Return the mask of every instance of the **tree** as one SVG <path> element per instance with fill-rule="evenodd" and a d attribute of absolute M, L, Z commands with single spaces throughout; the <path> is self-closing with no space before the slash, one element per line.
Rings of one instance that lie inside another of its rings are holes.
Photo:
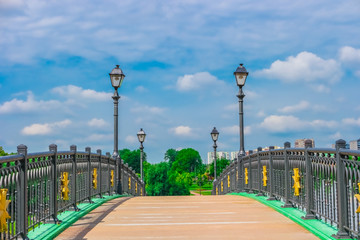
<path fill-rule="evenodd" d="M 202 162 L 199 152 L 191 148 L 190 148 L 179 150 L 176 156 L 175 161 L 172 165 L 171 168 L 172 171 L 177 171 L 180 173 L 186 172 L 190 173 L 195 171 L 196 168 L 200 168 L 202 164 Z"/>
<path fill-rule="evenodd" d="M 230 160 L 224 159 L 226 158 L 220 158 L 222 159 L 217 159 L 216 166 L 217 176 L 219 176 L 226 167 L 230 164 Z M 214 163 L 211 163 L 210 166 L 210 173 L 209 173 L 212 178 L 214 177 Z"/>
<path fill-rule="evenodd" d="M 1 145 L 0 147 L 0 156 L 5 156 L 10 155 L 4 151 Z"/>
<path fill-rule="evenodd" d="M 170 169 L 173 163 L 174 162 L 175 162 L 177 154 L 178 154 L 178 151 L 174 149 L 170 148 L 172 149 L 168 149 L 165 154 L 164 159 L 164 160 L 168 162 L 170 167 Z"/>
<path fill-rule="evenodd" d="M 148 195 L 153 196 L 164 196 L 169 195 L 169 190 L 170 188 L 168 180 L 168 163 L 166 162 L 161 162 L 161 163 L 149 165 L 145 179 L 146 185 L 146 191 Z"/>
<path fill-rule="evenodd" d="M 121 159 L 131 167 L 136 173 L 140 173 L 140 151 L 139 149 L 131 151 L 132 150 L 126 149 L 121 149 L 123 150 L 119 150 L 119 152 Z M 145 165 L 146 159 L 146 154 L 144 151 L 143 156 L 143 166 Z"/>

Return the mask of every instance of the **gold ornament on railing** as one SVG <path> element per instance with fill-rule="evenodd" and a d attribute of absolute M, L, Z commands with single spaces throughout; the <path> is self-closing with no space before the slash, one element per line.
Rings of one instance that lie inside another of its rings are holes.
<path fill-rule="evenodd" d="M 216 187 L 216 195 L 218 195 L 218 187 Z"/>
<path fill-rule="evenodd" d="M 248 170 L 249 169 L 245 168 L 245 183 L 247 186 L 248 182 Z"/>
<path fill-rule="evenodd" d="M 94 189 L 97 189 L 97 168 L 95 168 L 93 169 L 92 180 L 92 184 Z"/>
<path fill-rule="evenodd" d="M 301 185 L 300 184 L 300 179 L 299 168 L 295 168 L 293 169 L 294 173 L 294 177 L 293 175 L 292 177 L 294 181 L 294 186 L 293 184 L 294 192 L 294 196 L 299 196 L 300 192 Z"/>
<path fill-rule="evenodd" d="M 236 172 L 236 179 L 238 179 L 239 178 L 238 173 L 238 169 Z"/>
<path fill-rule="evenodd" d="M 67 172 L 63 172 L 61 176 L 61 196 L 63 200 L 69 200 L 69 186 L 68 188 L 69 181 L 68 176 L 69 178 L 69 173 Z"/>
<path fill-rule="evenodd" d="M 223 179 L 221 182 L 221 192 L 223 192 Z"/>
<path fill-rule="evenodd" d="M 360 202 L 360 194 L 355 194 L 356 195 L 354 195 L 358 202 Z M 358 184 L 357 182 L 358 188 L 359 193 L 360 193 L 360 181 Z M 360 206 L 359 206 L 356 211 L 356 213 L 360 213 Z"/>
<path fill-rule="evenodd" d="M 135 188 L 135 193 L 137 193 L 138 185 L 138 183 L 136 181 Z"/>
<path fill-rule="evenodd" d="M 263 176 L 263 186 L 267 186 L 267 179 L 268 181 L 267 176 L 267 172 L 266 165 L 263 166 L 263 172 L 262 170 Z"/>
<path fill-rule="evenodd" d="M 111 187 L 115 186 L 114 185 L 114 170 L 111 170 L 110 174 L 111 178 L 110 179 Z"/>
<path fill-rule="evenodd" d="M 128 182 L 128 188 L 130 191 L 131 187 L 131 177 L 129 177 Z"/>
<path fill-rule="evenodd" d="M 11 201 L 6 199 L 8 189 L 0 189 L 0 232 L 2 233 L 7 231 L 7 219 L 9 219 L 11 218 L 8 212 L 7 211 L 8 206 Z"/>
<path fill-rule="evenodd" d="M 144 189 L 140 188 L 140 195 L 143 196 L 143 190 Z"/>
<path fill-rule="evenodd" d="M 230 188 L 230 176 L 229 174 L 227 178 L 228 182 L 228 188 Z"/>

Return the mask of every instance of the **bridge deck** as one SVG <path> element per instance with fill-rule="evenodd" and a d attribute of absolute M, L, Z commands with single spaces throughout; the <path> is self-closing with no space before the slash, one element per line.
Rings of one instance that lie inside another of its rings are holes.
<path fill-rule="evenodd" d="M 120 204 L 123 199 L 114 199 L 98 208 L 78 221 L 55 239 L 94 239 L 98 240 L 105 239 L 225 239 L 309 239 L 319 239 L 303 228 L 272 209 L 254 200 L 245 197 L 225 195 L 226 196 L 192 196 L 170 197 L 139 197 L 133 198 Z"/>

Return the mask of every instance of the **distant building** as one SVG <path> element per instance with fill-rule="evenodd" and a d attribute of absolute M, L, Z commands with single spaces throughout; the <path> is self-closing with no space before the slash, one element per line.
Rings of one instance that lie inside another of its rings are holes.
<path fill-rule="evenodd" d="M 216 152 L 217 158 L 220 159 L 224 158 L 225 159 L 230 160 L 230 156 L 228 152 Z M 207 164 L 209 164 L 213 163 L 214 159 L 214 152 L 208 152 L 207 160 Z"/>
<path fill-rule="evenodd" d="M 350 141 L 350 145 L 349 143 L 350 146 L 350 149 L 353 150 L 360 150 L 360 139 L 356 140 Z"/>
<path fill-rule="evenodd" d="M 311 140 L 312 144 L 311 143 L 311 148 L 314 148 L 315 146 L 315 144 L 314 139 L 299 139 L 295 140 L 295 148 L 305 148 L 305 141 L 307 140 Z"/>

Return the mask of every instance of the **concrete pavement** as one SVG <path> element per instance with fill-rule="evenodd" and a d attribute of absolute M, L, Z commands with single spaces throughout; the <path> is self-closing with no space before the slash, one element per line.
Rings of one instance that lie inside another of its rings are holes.
<path fill-rule="evenodd" d="M 238 196 L 224 195 L 226 196 L 185 196 L 163 197 L 136 197 L 121 203 L 122 199 L 115 199 L 104 204 L 75 223 L 56 238 L 60 240 L 65 239 L 86 239 L 90 240 L 111 239 L 231 239 L 304 239 L 309 240 L 318 238 L 302 227 L 269 207 L 249 198 Z"/>

